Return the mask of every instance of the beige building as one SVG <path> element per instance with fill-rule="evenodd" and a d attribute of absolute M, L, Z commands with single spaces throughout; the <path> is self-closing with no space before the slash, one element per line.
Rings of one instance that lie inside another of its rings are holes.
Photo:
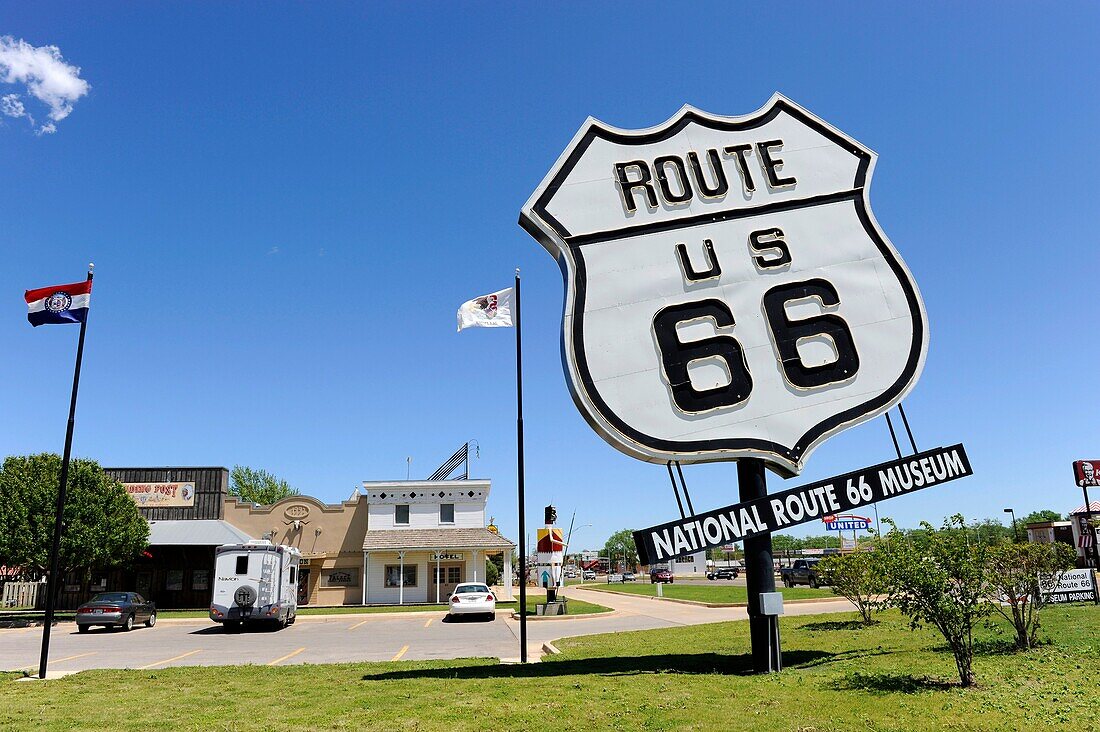
<path fill-rule="evenodd" d="M 301 551 L 301 558 L 298 603 L 313 605 L 340 605 L 361 603 L 362 539 L 367 530 L 367 504 L 359 497 L 334 505 L 325 504 L 309 496 L 293 496 L 271 505 L 262 506 L 241 502 L 234 498 L 226 499 L 224 520 L 254 538 L 268 538 L 274 543 L 294 546 Z"/>
<path fill-rule="evenodd" d="M 305 605 L 397 604 L 445 602 L 458 582 L 486 581 L 485 561 L 492 555 L 503 555 L 503 570 L 497 595 L 502 600 L 512 600 L 512 542 L 486 527 L 485 510 L 491 485 L 489 480 L 363 482 L 363 494 L 333 506 L 307 496 L 292 496 L 267 507 L 226 499 L 224 521 L 248 535 L 299 548 L 302 554 L 298 602 Z"/>

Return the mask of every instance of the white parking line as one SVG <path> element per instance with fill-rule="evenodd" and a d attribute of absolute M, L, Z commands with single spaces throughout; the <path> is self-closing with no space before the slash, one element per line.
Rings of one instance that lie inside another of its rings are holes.
<path fill-rule="evenodd" d="M 267 663 L 268 666 L 274 666 L 299 654 L 306 649 L 302 647 L 286 655 Z"/>
<path fill-rule="evenodd" d="M 203 649 L 197 649 L 165 660 L 159 661 L 145 665 L 146 666 L 137 667 L 136 670 L 146 670 L 150 668 L 182 659 L 198 653 Z"/>

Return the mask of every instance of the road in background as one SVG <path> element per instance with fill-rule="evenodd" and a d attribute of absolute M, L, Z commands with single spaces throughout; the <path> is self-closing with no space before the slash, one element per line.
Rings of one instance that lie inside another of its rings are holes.
<path fill-rule="evenodd" d="M 254 664 L 263 665 L 493 657 L 508 661 L 518 658 L 518 622 L 502 611 L 492 623 L 470 618 L 448 623 L 443 613 L 433 612 L 299 617 L 296 623 L 285 630 L 259 630 L 229 633 L 206 619 L 163 619 L 153 628 L 138 627 L 129 633 L 97 628 L 86 634 L 78 634 L 74 623 L 61 623 L 54 627 L 51 644 L 51 675 L 97 668 L 155 669 L 173 666 Z M 570 597 L 614 608 L 610 613 L 531 621 L 528 625 L 528 647 L 531 658 L 541 657 L 543 644 L 563 637 L 662 628 L 746 619 L 745 608 L 710 608 L 643 597 L 570 588 Z M 0 630 L 0 670 L 36 669 L 42 628 Z M 827 600 L 787 605 L 788 615 L 852 611 L 845 600 Z"/>

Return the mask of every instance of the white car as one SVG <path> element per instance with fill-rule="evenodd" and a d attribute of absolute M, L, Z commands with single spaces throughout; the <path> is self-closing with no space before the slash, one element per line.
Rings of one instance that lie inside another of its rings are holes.
<path fill-rule="evenodd" d="M 491 622 L 495 617 L 496 599 L 489 587 L 481 583 L 465 583 L 457 586 L 450 597 L 448 615 L 452 616 L 465 615 L 479 615 L 486 616 Z"/>

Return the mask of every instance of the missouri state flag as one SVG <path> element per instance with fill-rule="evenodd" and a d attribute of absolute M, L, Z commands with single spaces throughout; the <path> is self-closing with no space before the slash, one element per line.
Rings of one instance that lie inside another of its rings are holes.
<path fill-rule="evenodd" d="M 81 323 L 85 321 L 89 307 L 92 282 L 91 279 L 77 283 L 46 287 L 25 291 L 25 297 L 28 307 L 28 320 L 34 326 L 46 324 Z"/>

